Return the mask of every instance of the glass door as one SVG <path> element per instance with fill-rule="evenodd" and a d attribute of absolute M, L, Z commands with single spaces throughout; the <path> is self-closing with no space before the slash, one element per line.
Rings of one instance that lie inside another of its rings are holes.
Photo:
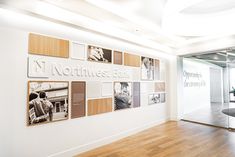
<path fill-rule="evenodd" d="M 183 62 L 183 104 L 184 108 L 183 115 L 183 120 L 185 120 L 204 124 L 227 128 L 231 127 L 232 122 L 232 118 L 229 116 L 231 112 L 231 106 L 234 105 L 235 110 L 235 95 L 234 98 L 234 103 L 231 102 L 229 93 L 231 90 L 229 84 L 229 78 L 230 74 L 228 66 L 231 64 L 228 61 L 228 55 L 226 50 L 219 50 L 217 51 L 211 52 L 184 57 Z M 234 89 L 235 87 L 235 65 L 234 67 Z"/>
<path fill-rule="evenodd" d="M 233 50 L 228 50 L 227 52 L 228 58 L 227 62 L 228 70 L 228 83 L 229 89 L 228 94 L 229 92 L 229 98 L 228 109 L 223 111 L 224 114 L 228 115 L 228 127 L 232 129 L 235 129 L 235 51 Z"/>

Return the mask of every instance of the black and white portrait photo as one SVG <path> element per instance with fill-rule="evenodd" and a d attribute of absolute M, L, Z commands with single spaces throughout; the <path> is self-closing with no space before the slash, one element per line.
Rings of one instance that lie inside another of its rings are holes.
<path fill-rule="evenodd" d="M 127 108 L 131 108 L 133 107 L 132 100 L 132 83 L 128 82 L 115 82 L 114 85 L 114 100 L 115 110 L 125 109 Z"/>
<path fill-rule="evenodd" d="M 28 125 L 32 125 L 42 123 L 51 122 L 61 120 L 68 119 L 68 82 L 62 82 L 38 81 L 29 81 L 28 84 Z"/>
<path fill-rule="evenodd" d="M 150 94 L 148 98 L 149 100 L 149 105 L 154 104 L 160 103 L 161 102 L 160 98 L 160 94 Z"/>
<path fill-rule="evenodd" d="M 153 80 L 154 78 L 154 59 L 146 57 L 144 57 L 142 55 L 141 60 L 141 79 L 144 80 Z"/>
<path fill-rule="evenodd" d="M 112 50 L 102 48 L 94 46 L 89 45 L 88 48 L 88 55 L 87 53 L 88 60 L 92 61 L 103 62 L 108 63 L 112 63 Z"/>

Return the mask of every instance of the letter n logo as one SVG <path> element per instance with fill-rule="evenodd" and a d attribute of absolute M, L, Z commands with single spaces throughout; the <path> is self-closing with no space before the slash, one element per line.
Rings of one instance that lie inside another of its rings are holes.
<path fill-rule="evenodd" d="M 49 73 L 48 64 L 43 58 L 34 58 L 29 57 L 28 60 L 28 77 L 31 78 L 37 77 L 40 78 L 47 78 L 49 77 Z"/>

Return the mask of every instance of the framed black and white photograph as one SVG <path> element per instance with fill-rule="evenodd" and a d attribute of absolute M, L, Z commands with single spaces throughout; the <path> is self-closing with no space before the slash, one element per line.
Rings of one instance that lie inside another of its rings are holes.
<path fill-rule="evenodd" d="M 160 97 L 161 101 L 161 103 L 165 103 L 166 101 L 166 94 L 165 93 L 161 93 Z"/>
<path fill-rule="evenodd" d="M 154 78 L 154 59 L 146 57 L 144 57 L 142 55 L 141 60 L 141 79 L 144 80 L 153 80 Z"/>
<path fill-rule="evenodd" d="M 149 94 L 148 99 L 149 99 L 148 104 L 150 105 L 154 104 L 161 103 L 160 94 L 156 93 L 152 94 Z"/>
<path fill-rule="evenodd" d="M 89 61 L 103 62 L 106 63 L 112 63 L 112 50 L 99 47 L 89 45 L 88 48 L 87 53 L 87 57 Z"/>
<path fill-rule="evenodd" d="M 29 81 L 28 84 L 28 115 L 28 126 L 32 125 L 51 122 L 68 119 L 68 91 L 69 83 L 64 81 Z"/>
<path fill-rule="evenodd" d="M 115 110 L 117 110 L 131 108 L 133 107 L 132 96 L 132 83 L 130 82 L 114 82 L 114 102 Z"/>

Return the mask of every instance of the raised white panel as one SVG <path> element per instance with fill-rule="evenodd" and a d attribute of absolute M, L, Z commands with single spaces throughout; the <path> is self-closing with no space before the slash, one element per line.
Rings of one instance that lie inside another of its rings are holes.
<path fill-rule="evenodd" d="M 134 68 L 133 67 L 132 74 L 133 81 L 140 81 L 140 68 Z"/>
<path fill-rule="evenodd" d="M 112 82 L 102 82 L 102 89 L 101 87 L 102 92 L 101 90 L 102 96 L 112 96 L 113 93 Z"/>
<path fill-rule="evenodd" d="M 165 80 L 166 78 L 166 70 L 165 65 L 166 67 L 165 61 L 162 61 L 161 59 L 160 66 L 160 80 Z"/>
<path fill-rule="evenodd" d="M 85 51 L 86 49 L 84 44 L 80 44 L 75 42 L 71 42 L 70 45 L 70 55 L 72 59 L 78 59 L 85 60 L 86 56 Z"/>
<path fill-rule="evenodd" d="M 142 106 L 147 106 L 148 104 L 148 94 L 147 93 L 143 93 L 140 95 L 141 105 Z"/>
<path fill-rule="evenodd" d="M 154 86 L 155 88 L 154 84 L 155 86 L 154 82 L 141 82 L 141 86 L 140 90 L 141 88 L 141 93 L 153 93 L 154 91 Z"/>
<path fill-rule="evenodd" d="M 87 85 L 87 98 L 97 98 L 101 97 L 101 82 L 99 81 L 90 81 L 86 83 Z"/>
<path fill-rule="evenodd" d="M 42 78 L 48 78 L 49 76 L 49 66 L 47 61 L 43 57 L 39 58 L 33 57 L 28 57 L 28 77 L 31 78 L 37 78 L 35 77 Z"/>

